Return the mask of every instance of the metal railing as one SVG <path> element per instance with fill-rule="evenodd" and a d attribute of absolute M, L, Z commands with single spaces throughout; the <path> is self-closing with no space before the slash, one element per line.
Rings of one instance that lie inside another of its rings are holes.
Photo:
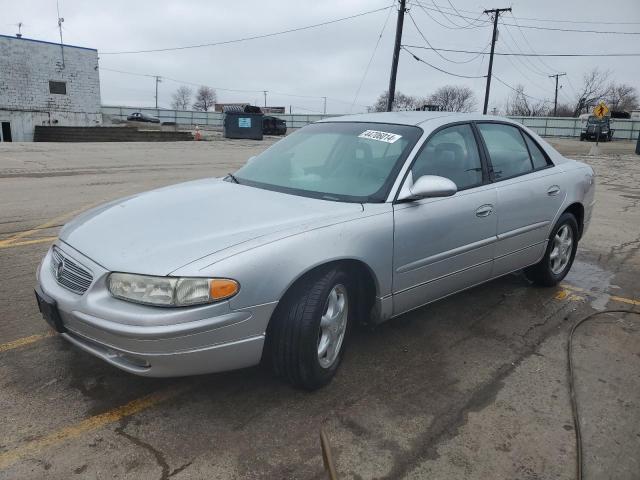
<path fill-rule="evenodd" d="M 216 127 L 221 128 L 223 124 L 223 113 L 213 112 L 201 112 L 197 111 L 145 108 L 122 106 L 102 106 L 102 116 L 108 116 L 112 119 L 124 121 L 129 114 L 139 112 L 159 118 L 161 122 L 172 122 L 178 125 L 193 127 L 197 125 L 203 127 Z M 540 135 L 548 137 L 579 137 L 586 120 L 576 118 L 554 117 L 538 117 L 510 116 L 510 118 L 530 128 Z M 640 120 L 634 120 L 612 119 L 611 126 L 614 130 L 614 138 L 636 140 L 640 131 Z M 289 128 L 298 128 L 325 118 L 338 116 L 342 114 L 323 115 L 319 114 L 278 114 L 273 116 L 285 120 Z"/>

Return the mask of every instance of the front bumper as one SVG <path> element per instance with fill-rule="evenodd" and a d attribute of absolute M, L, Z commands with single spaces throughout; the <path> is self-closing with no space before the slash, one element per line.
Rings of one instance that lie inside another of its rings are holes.
<path fill-rule="evenodd" d="M 94 280 L 86 292 L 80 296 L 58 284 L 50 268 L 51 250 L 46 255 L 38 270 L 38 282 L 43 292 L 55 299 L 65 331 L 61 336 L 80 348 L 123 370 L 140 375 L 155 377 L 183 376 L 231 370 L 259 364 L 261 358 L 267 325 L 277 301 L 239 310 L 232 310 L 228 301 L 196 307 L 170 308 L 144 306 L 116 299 L 109 294 L 106 285 L 107 270 L 64 243 L 57 241 L 57 247 L 92 271 Z"/>

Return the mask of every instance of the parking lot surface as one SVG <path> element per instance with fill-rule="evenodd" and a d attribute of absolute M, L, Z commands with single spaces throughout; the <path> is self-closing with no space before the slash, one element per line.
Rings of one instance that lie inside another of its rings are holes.
<path fill-rule="evenodd" d="M 168 184 L 231 172 L 275 140 L 243 141 L 160 143 L 48 144 L 38 143 L 1 145 L 0 152 L 0 479 L 41 478 L 141 479 L 325 478 L 318 433 L 322 426 L 329 437 L 340 478 L 517 479 L 574 478 L 576 450 L 567 384 L 566 341 L 569 327 L 582 316 L 606 308 L 640 309 L 640 157 L 633 154 L 632 142 L 601 143 L 599 156 L 587 156 L 592 144 L 568 140 L 553 140 L 561 152 L 591 164 L 597 172 L 597 204 L 590 229 L 581 242 L 572 272 L 559 288 L 535 288 L 520 274 L 510 275 L 432 304 L 374 328 L 357 329 L 351 337 L 344 362 L 332 384 L 313 394 L 293 389 L 260 367 L 221 374 L 178 379 L 147 379 L 126 374 L 52 336 L 37 311 L 33 295 L 36 268 L 62 224 L 81 211 L 102 202 Z M 607 314 L 579 328 L 574 343 L 577 389 L 583 423 L 585 478 L 637 479 L 640 465 L 640 329 L 637 316 Z"/>

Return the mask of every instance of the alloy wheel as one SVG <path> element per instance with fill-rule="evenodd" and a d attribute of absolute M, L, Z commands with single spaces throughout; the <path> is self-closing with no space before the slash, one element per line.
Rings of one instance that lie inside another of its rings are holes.
<path fill-rule="evenodd" d="M 347 326 L 349 303 L 347 290 L 345 286 L 341 284 L 337 284 L 331 290 L 325 303 L 324 313 L 321 318 L 318 336 L 317 350 L 318 360 L 321 367 L 328 368 L 332 366 L 338 357 L 345 335 Z"/>
<path fill-rule="evenodd" d="M 556 233 L 553 240 L 553 246 L 549 258 L 551 271 L 555 275 L 561 274 L 570 261 L 573 247 L 573 231 L 569 225 L 565 224 L 560 227 Z"/>

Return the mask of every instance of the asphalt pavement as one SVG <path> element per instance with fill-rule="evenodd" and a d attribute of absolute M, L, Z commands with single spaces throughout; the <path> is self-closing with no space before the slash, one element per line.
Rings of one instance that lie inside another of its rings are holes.
<path fill-rule="evenodd" d="M 318 433 L 321 426 L 328 435 L 340 478 L 491 479 L 570 479 L 575 477 L 575 440 L 567 387 L 566 342 L 569 326 L 585 315 L 606 308 L 640 309 L 640 157 L 633 154 L 633 142 L 602 143 L 599 157 L 587 156 L 591 145 L 571 140 L 553 140 L 561 152 L 591 164 L 597 172 L 597 203 L 591 227 L 581 242 L 573 270 L 559 288 L 533 288 L 521 274 L 510 275 L 453 296 L 376 327 L 357 329 L 349 340 L 346 358 L 332 384 L 312 394 L 291 388 L 260 367 L 219 374 L 177 379 L 146 379 L 121 372 L 50 334 L 34 302 L 35 269 L 62 224 L 84 209 L 109 200 L 177 182 L 229 173 L 275 140 L 261 141 L 226 141 L 169 143 L 1 144 L 0 157 L 0 479 L 113 479 L 325 478 Z M 636 316 L 604 315 L 576 332 L 574 352 L 585 451 L 586 479 L 637 479 L 640 466 L 640 323 Z"/>

